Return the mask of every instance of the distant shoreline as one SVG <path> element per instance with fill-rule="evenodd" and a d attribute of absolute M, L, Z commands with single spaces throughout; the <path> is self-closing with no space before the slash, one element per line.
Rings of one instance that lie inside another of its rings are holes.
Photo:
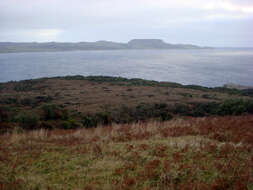
<path fill-rule="evenodd" d="M 167 43 L 162 40 L 158 39 L 135 39 L 125 43 L 121 43 L 108 41 L 86 42 L 80 42 L 74 43 L 66 42 L 49 42 L 43 43 L 31 42 L 26 43 L 6 42 L 0 42 L 0 53 L 9 53 L 30 52 L 49 52 L 72 51 L 77 51 L 100 50 L 127 50 L 150 49 L 214 49 L 211 47 L 203 47 L 195 45 L 189 44 L 173 44 Z"/>
<path fill-rule="evenodd" d="M 52 53 L 69 52 L 81 52 L 98 51 L 125 51 L 123 50 L 130 51 L 139 51 L 144 50 L 142 51 L 149 50 L 158 50 L 156 51 L 163 50 L 214 50 L 217 48 L 213 48 L 207 49 L 209 48 L 193 49 L 153 49 L 149 48 L 151 49 L 96 49 L 80 50 L 58 50 L 52 51 L 54 50 L 46 51 L 48 50 L 42 51 L 21 51 L 1 52 L 0 50 L 0 54 L 7 54 L 24 53 Z"/>

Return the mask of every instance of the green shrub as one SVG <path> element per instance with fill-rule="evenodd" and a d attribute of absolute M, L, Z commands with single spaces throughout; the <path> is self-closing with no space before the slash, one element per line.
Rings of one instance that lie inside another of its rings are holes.
<path fill-rule="evenodd" d="M 53 100 L 53 97 L 51 96 L 36 96 L 35 98 L 37 102 L 42 102 L 47 103 Z"/>
<path fill-rule="evenodd" d="M 168 105 L 164 103 L 149 104 L 143 103 L 138 104 L 135 108 L 131 108 L 123 105 L 118 109 L 111 112 L 111 117 L 113 121 L 113 122 L 120 123 L 130 123 L 135 122 L 148 120 L 149 119 L 154 118 L 165 121 L 171 119 L 172 116 L 169 114 L 169 110 Z"/>
<path fill-rule="evenodd" d="M 40 124 L 40 128 L 47 129 L 54 129 L 55 127 L 55 125 L 49 121 L 42 121 Z"/>
<path fill-rule="evenodd" d="M 42 109 L 44 113 L 45 120 L 58 119 L 59 117 L 58 112 L 57 114 L 58 108 L 56 105 L 44 105 L 42 108 Z"/>
<path fill-rule="evenodd" d="M 39 105 L 41 103 L 47 103 L 53 100 L 54 99 L 50 96 L 38 96 L 36 97 L 28 97 L 21 99 L 19 103 L 24 106 L 30 106 L 35 107 Z"/>
<path fill-rule="evenodd" d="M 245 89 L 241 91 L 242 95 L 247 96 L 253 97 L 253 89 Z"/>
<path fill-rule="evenodd" d="M 68 119 L 70 120 L 63 121 L 62 124 L 62 128 L 65 129 L 75 129 L 80 127 L 80 126 L 77 122 L 72 119 Z"/>
<path fill-rule="evenodd" d="M 118 109 L 116 109 L 109 111 L 111 119 L 114 121 L 112 122 L 119 123 L 127 123 L 134 122 L 133 116 L 134 114 L 134 109 L 126 106 L 125 105 L 121 105 Z"/>
<path fill-rule="evenodd" d="M 18 82 L 13 82 L 14 84 L 14 90 L 18 92 L 25 92 L 35 90 L 42 90 L 40 89 L 45 88 L 45 86 L 35 87 L 35 85 L 44 81 L 45 79 L 42 78 L 40 79 L 25 80 Z"/>
<path fill-rule="evenodd" d="M 216 94 L 203 94 L 201 97 L 205 99 L 209 99 L 218 100 L 218 97 L 217 99 Z"/>
<path fill-rule="evenodd" d="M 30 106 L 34 104 L 34 101 L 30 98 L 25 98 L 20 100 L 20 104 L 24 106 Z"/>
<path fill-rule="evenodd" d="M 227 100 L 219 106 L 218 110 L 217 111 L 218 115 L 240 115 L 249 111 L 250 107 L 250 103 L 251 102 L 240 99 L 234 99 L 230 100 Z"/>
<path fill-rule="evenodd" d="M 0 122 L 10 122 L 14 121 L 15 116 L 19 113 L 19 109 L 18 111 L 17 107 L 13 106 L 0 106 Z"/>
<path fill-rule="evenodd" d="M 160 120 L 163 121 L 167 121 L 172 119 L 173 118 L 172 115 L 167 112 L 163 112 L 162 114 L 161 112 Z"/>
<path fill-rule="evenodd" d="M 66 110 L 64 110 L 60 108 L 56 105 L 52 104 L 53 105 L 47 105 L 49 104 L 42 106 L 42 108 L 44 115 L 44 119 L 47 120 L 51 120 L 58 119 L 67 120 L 69 117 L 68 111 Z"/>
<path fill-rule="evenodd" d="M 7 97 L 9 98 L 4 98 L 0 99 L 0 103 L 3 104 L 18 104 L 18 99 L 17 98 Z"/>
<path fill-rule="evenodd" d="M 98 121 L 96 117 L 91 115 L 87 115 L 82 118 L 82 123 L 85 128 L 89 128 L 96 127 L 98 125 Z"/>
<path fill-rule="evenodd" d="M 219 106 L 219 104 L 214 102 L 210 102 L 206 103 L 199 103 L 193 104 L 193 107 L 192 110 L 187 114 L 194 117 L 200 117 L 212 115 L 216 115 L 217 114 L 217 110 Z"/>
<path fill-rule="evenodd" d="M 222 116 L 229 115 L 240 115 L 246 113 L 253 113 L 253 102 L 252 100 L 234 99 L 229 99 L 231 100 L 227 100 L 222 103 L 217 103 L 213 102 L 207 103 L 198 103 L 192 104 L 192 108 L 189 110 L 188 110 L 187 114 L 191 116 L 198 117 L 213 115 L 218 115 Z"/>
<path fill-rule="evenodd" d="M 86 128 L 97 127 L 97 125 L 101 124 L 102 125 L 107 125 L 111 124 L 113 120 L 112 119 L 110 114 L 106 112 L 102 112 L 92 115 L 90 114 L 83 116 L 82 121 L 83 126 Z"/>
<path fill-rule="evenodd" d="M 26 112 L 22 112 L 20 113 L 14 118 L 15 120 L 15 122 L 19 123 L 22 128 L 27 129 L 35 129 L 35 128 L 39 121 L 39 117 L 33 113 Z"/>
<path fill-rule="evenodd" d="M 2 83 L 0 83 L 0 92 L 4 90 L 5 89 L 5 85 Z"/>
<path fill-rule="evenodd" d="M 180 93 L 178 94 L 186 98 L 192 98 L 194 96 L 192 94 L 188 93 Z"/>
<path fill-rule="evenodd" d="M 17 82 L 14 87 L 14 90 L 18 92 L 29 91 L 33 90 L 33 87 L 34 83 L 29 81 L 26 81 L 22 82 Z"/>
<path fill-rule="evenodd" d="M 5 122 L 9 120 L 9 113 L 8 115 L 9 109 L 5 107 L 0 107 L 0 122 Z"/>
<path fill-rule="evenodd" d="M 96 117 L 97 119 L 99 124 L 106 125 L 108 125 L 112 123 L 112 120 L 110 114 L 106 112 L 102 112 L 97 114 L 96 113 Z"/>
<path fill-rule="evenodd" d="M 178 115 L 176 114 L 183 115 L 189 115 L 189 114 L 191 110 L 192 109 L 188 106 L 184 104 L 180 104 L 176 103 L 171 109 L 172 113 Z"/>
<path fill-rule="evenodd" d="M 247 103 L 246 101 L 247 108 L 247 112 L 251 114 L 253 114 L 253 101 L 248 101 Z"/>
<path fill-rule="evenodd" d="M 157 103 L 152 106 L 157 110 L 161 110 L 169 108 L 167 107 L 169 106 L 165 103 Z"/>
<path fill-rule="evenodd" d="M 197 85 L 186 85 L 184 86 L 182 85 L 183 88 L 187 88 L 196 90 L 205 91 L 209 91 L 210 89 L 209 88 Z"/>

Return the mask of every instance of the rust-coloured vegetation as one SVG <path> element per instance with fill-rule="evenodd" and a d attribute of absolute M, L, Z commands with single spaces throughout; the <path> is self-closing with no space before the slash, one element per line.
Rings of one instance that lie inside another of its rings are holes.
<path fill-rule="evenodd" d="M 87 128 L 95 127 L 99 125 L 106 125 L 138 122 L 153 119 L 161 121 L 167 121 L 177 116 L 190 116 L 194 117 L 234 115 L 253 114 L 253 98 L 251 92 L 241 90 L 221 88 L 207 88 L 199 86 L 186 86 L 174 83 L 150 81 L 139 79 L 128 79 L 117 77 L 91 77 L 73 76 L 71 77 L 64 77 L 48 78 L 4 83 L 0 84 L 0 133 L 4 133 L 12 130 L 16 128 L 23 130 L 46 129 L 75 129 L 84 127 Z M 188 129 L 181 129 L 181 131 L 173 132 L 175 137 Z M 163 136 L 170 135 L 167 131 L 163 131 Z M 125 135 L 126 140 L 129 138 Z"/>
<path fill-rule="evenodd" d="M 0 190 L 60 190 L 65 189 L 84 190 L 145 190 L 221 190 L 225 189 L 238 190 L 253 190 L 253 100 L 251 91 L 245 91 L 222 88 L 215 88 L 211 89 L 198 86 L 184 86 L 179 84 L 112 77 L 90 77 L 74 76 L 32 80 L 0 84 Z"/>
<path fill-rule="evenodd" d="M 221 190 L 225 189 L 238 190 L 253 190 L 253 115 L 241 116 L 210 117 L 196 118 L 178 118 L 163 123 L 155 121 L 121 125 L 116 125 L 87 129 L 59 130 L 61 129 L 49 130 L 43 129 L 25 132 L 14 131 L 0 135 L 0 190 L 18 189 L 22 190 L 29 189 L 85 189 L 89 190 L 108 189 L 148 189 L 153 190 L 157 189 L 186 190 L 190 189 L 203 190 Z"/>

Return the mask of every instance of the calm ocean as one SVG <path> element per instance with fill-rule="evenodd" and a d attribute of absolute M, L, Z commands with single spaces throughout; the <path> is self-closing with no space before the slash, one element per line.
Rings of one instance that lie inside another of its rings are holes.
<path fill-rule="evenodd" d="M 4 82 L 14 80 L 20 80 L 45 77 L 72 75 L 95 75 L 118 76 L 129 78 L 140 78 L 161 81 L 166 81 L 177 82 L 183 84 L 193 84 L 211 87 L 218 86 L 222 86 L 227 83 L 232 83 L 253 86 L 253 49 L 207 49 L 205 50 L 135 50 L 91 51 L 54 52 L 46 53 L 18 53 L 0 54 L 0 82 Z"/>

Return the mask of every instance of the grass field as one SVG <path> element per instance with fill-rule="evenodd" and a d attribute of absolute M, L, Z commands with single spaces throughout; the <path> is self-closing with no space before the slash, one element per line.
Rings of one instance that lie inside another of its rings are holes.
<path fill-rule="evenodd" d="M 218 88 L 207 88 L 199 86 L 185 86 L 175 83 L 150 81 L 139 79 L 129 79 L 113 77 L 90 77 L 75 76 L 71 77 L 62 77 L 38 79 L 16 82 L 0 83 L 0 127 L 0 133 L 13 128 L 20 127 L 25 129 L 48 128 L 63 128 L 65 129 L 96 126 L 100 124 L 123 123 L 129 123 L 147 120 L 151 118 L 155 118 L 159 120 L 167 120 L 177 116 L 189 116 L 200 117 L 214 115 L 240 115 L 246 113 L 253 114 L 253 102 L 252 91 L 248 90 L 244 91 L 234 89 Z"/>
<path fill-rule="evenodd" d="M 227 190 L 253 190 L 253 103 L 252 90 L 241 90 L 221 88 L 208 88 L 197 86 L 184 86 L 180 84 L 114 77 L 90 77 L 75 76 L 71 77 L 62 77 L 38 79 L 25 81 L 0 83 L 0 190 L 130 190 Z"/>
<path fill-rule="evenodd" d="M 35 189 L 83 189 L 87 190 L 96 189 L 155 189 L 170 189 L 174 190 L 189 189 L 201 190 L 206 189 L 218 190 L 229 189 L 240 190 L 253 189 L 253 157 L 252 153 L 253 141 L 253 116 L 237 116 L 197 118 L 180 118 L 161 123 L 154 121 L 125 125 L 115 125 L 90 129 L 64 130 L 52 130 L 48 131 L 44 129 L 22 133 L 14 132 L 0 136 L 0 189 L 18 189 L 22 190 Z"/>
<path fill-rule="evenodd" d="M 218 88 L 210 89 L 198 86 L 185 86 L 175 83 L 169 83 L 143 80 L 139 79 L 129 79 L 110 77 L 77 77 L 62 77 L 15 82 L 4 83 L 0 84 L 0 96 L 1 100 L 0 104 L 4 105 L 6 103 L 23 106 L 23 108 L 34 109 L 45 103 L 49 103 L 63 106 L 64 108 L 82 113 L 103 111 L 106 109 L 116 109 L 122 105 L 126 105 L 130 107 L 134 107 L 141 103 L 165 103 L 172 105 L 176 103 L 187 104 L 195 102 L 220 102 L 230 98 L 250 97 L 248 96 L 241 96 L 242 92 L 237 90 L 233 90 L 224 88 Z"/>

